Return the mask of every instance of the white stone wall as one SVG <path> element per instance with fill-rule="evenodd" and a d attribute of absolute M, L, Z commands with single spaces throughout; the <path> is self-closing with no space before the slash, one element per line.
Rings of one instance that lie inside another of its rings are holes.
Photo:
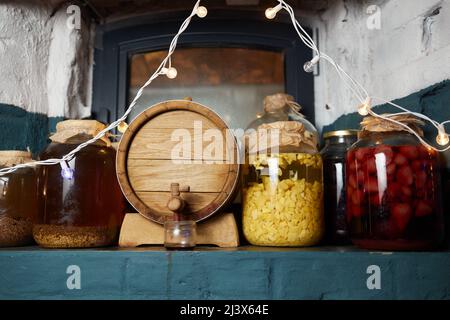
<path fill-rule="evenodd" d="M 450 78 L 450 0 L 378 0 L 370 1 L 346 0 L 330 1 L 331 7 L 320 15 L 320 19 L 309 19 L 309 23 L 319 28 L 320 49 L 332 57 L 369 91 L 369 95 L 385 98 L 389 100 L 403 97 L 439 82 Z M 330 65 L 321 61 L 319 76 L 315 78 L 316 122 L 319 128 L 334 121 L 342 114 L 354 112 L 358 103 L 350 91 L 344 85 Z M 371 5 L 377 5 L 381 11 L 381 28 L 370 30 L 367 26 L 367 8 Z"/>
<path fill-rule="evenodd" d="M 400 98 L 439 82 L 450 78 L 450 0 L 331 0 L 329 9 L 316 16 L 301 17 L 302 22 L 319 30 L 319 48 L 337 60 L 346 70 L 366 87 L 371 95 L 392 99 Z M 93 26 L 89 26 L 83 18 L 80 30 L 67 28 L 67 5 L 63 5 L 61 0 L 24 0 L 0 3 L 0 102 L 19 106 L 29 111 L 43 113 L 50 116 L 83 117 L 90 115 L 92 80 L 92 52 Z M 345 87 L 331 66 L 325 62 L 320 62 L 320 75 L 315 78 L 316 122 L 319 128 L 334 121 L 340 115 L 355 111 L 357 103 L 350 90 Z M 377 5 L 381 11 L 381 29 L 370 30 L 367 26 L 368 15 L 366 11 L 370 5 Z"/>
<path fill-rule="evenodd" d="M 58 1 L 28 0 L 26 1 L 10 1 L 6 3 L 0 3 L 0 103 L 10 104 L 23 108 L 28 111 L 42 113 L 49 116 L 84 117 L 90 114 L 92 80 L 92 28 L 82 20 L 80 29 L 69 28 L 67 22 L 70 15 L 67 12 L 67 5 L 63 5 Z"/>

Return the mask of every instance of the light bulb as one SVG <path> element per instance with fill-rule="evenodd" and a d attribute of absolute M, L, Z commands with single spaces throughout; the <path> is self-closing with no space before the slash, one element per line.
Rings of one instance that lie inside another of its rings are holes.
<path fill-rule="evenodd" d="M 265 14 L 266 18 L 270 19 L 274 19 L 276 16 L 276 15 L 282 8 L 281 4 L 278 4 L 278 5 L 272 8 L 270 8 L 266 9 Z"/>
<path fill-rule="evenodd" d="M 314 72 L 315 66 L 319 61 L 320 59 L 319 55 L 316 55 L 311 61 L 307 61 L 304 65 L 303 67 L 305 72 L 310 73 Z"/>
<path fill-rule="evenodd" d="M 368 111 L 367 105 L 365 104 L 361 104 L 358 108 L 358 113 L 362 116 L 367 116 L 369 112 Z"/>
<path fill-rule="evenodd" d="M 162 69 L 162 73 L 166 75 L 169 79 L 173 79 L 177 77 L 177 69 L 173 67 L 169 67 L 171 68 L 164 68 Z"/>
<path fill-rule="evenodd" d="M 68 165 L 65 161 L 61 161 L 63 162 L 60 162 L 61 168 L 61 175 L 64 179 L 68 180 L 72 180 L 74 177 L 74 170 L 68 166 Z"/>
<path fill-rule="evenodd" d="M 439 133 L 436 138 L 436 141 L 439 145 L 443 146 L 447 145 L 450 141 L 449 137 L 446 133 L 445 130 L 439 130 Z"/>
<path fill-rule="evenodd" d="M 304 65 L 303 68 L 305 72 L 310 73 L 314 72 L 314 68 L 315 66 L 311 61 L 307 61 Z"/>
<path fill-rule="evenodd" d="M 128 128 L 128 124 L 126 122 L 122 121 L 123 122 L 120 122 L 117 128 L 120 133 L 124 133 L 127 129 Z"/>
<path fill-rule="evenodd" d="M 358 108 L 358 113 L 362 116 L 367 116 L 369 113 L 371 106 L 371 98 L 369 97 L 367 98 L 366 98 L 365 102 L 359 105 Z"/>
<path fill-rule="evenodd" d="M 207 8 L 203 6 L 199 6 L 197 9 L 196 13 L 198 17 L 202 18 L 206 17 L 208 12 Z"/>

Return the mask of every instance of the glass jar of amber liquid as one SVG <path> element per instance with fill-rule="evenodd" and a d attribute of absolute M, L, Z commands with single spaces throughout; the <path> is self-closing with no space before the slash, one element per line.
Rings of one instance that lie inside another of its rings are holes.
<path fill-rule="evenodd" d="M 40 171 L 40 212 L 33 229 L 33 237 L 40 246 L 52 248 L 77 248 L 96 247 L 112 245 L 116 242 L 122 221 L 125 208 L 125 202 L 116 177 L 115 162 L 116 151 L 111 147 L 108 139 L 104 138 L 80 150 L 72 160 L 65 165 L 41 166 Z M 53 158 L 60 158 L 82 143 L 90 139 L 105 127 L 96 121 L 90 120 L 68 120 L 57 124 L 57 133 L 51 137 L 52 142 L 40 156 L 42 160 Z"/>
<path fill-rule="evenodd" d="M 350 225 L 352 242 L 361 248 L 380 250 L 422 250 L 434 248 L 442 242 L 444 226 L 441 199 L 441 184 L 438 153 L 422 145 L 415 136 L 398 128 L 384 129 L 381 122 L 375 129 L 367 128 L 362 132 L 358 141 L 349 150 L 347 156 L 347 218 Z M 374 121 L 369 118 L 365 118 L 366 122 Z"/>
<path fill-rule="evenodd" d="M 246 132 L 246 149 L 245 162 L 242 169 L 243 175 L 242 205 L 243 229 L 246 238 L 252 245 L 271 246 L 313 246 L 321 241 L 324 231 L 322 167 L 322 159 L 317 148 L 317 132 L 312 124 L 305 119 L 295 108 L 300 107 L 292 101 L 292 97 L 282 94 L 273 95 L 265 98 L 265 114 L 250 125 Z"/>
<path fill-rule="evenodd" d="M 0 175 L 0 247 L 8 247 L 29 245 L 33 243 L 32 232 L 32 221 L 37 212 L 37 202 L 38 194 L 36 169 L 31 167 L 29 168 L 22 168 L 8 174 Z M 0 151 L 0 168 L 10 167 L 16 165 L 32 162 L 31 153 L 24 151 Z"/>

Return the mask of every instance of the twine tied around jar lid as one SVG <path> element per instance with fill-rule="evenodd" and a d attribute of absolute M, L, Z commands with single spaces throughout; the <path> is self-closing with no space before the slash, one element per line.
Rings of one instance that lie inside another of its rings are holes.
<path fill-rule="evenodd" d="M 316 134 L 308 131 L 303 123 L 291 120 L 289 121 L 278 121 L 270 123 L 265 123 L 260 125 L 254 130 L 246 132 L 245 138 L 249 153 L 261 153 L 270 151 L 273 152 L 291 152 L 296 153 L 300 152 L 311 153 L 318 153 L 318 139 Z M 292 96 L 284 93 L 278 93 L 264 98 L 264 108 L 265 112 L 276 112 L 288 107 L 296 114 L 302 118 L 305 116 L 300 113 L 301 106 L 296 102 Z"/>
<path fill-rule="evenodd" d="M 366 136 L 370 132 L 389 132 L 402 131 L 409 132 L 407 129 L 400 125 L 384 119 L 372 116 L 363 117 L 363 121 L 361 123 L 361 128 L 360 137 Z M 406 125 L 420 136 L 423 137 L 423 131 L 421 127 L 425 124 L 423 121 L 413 115 L 381 114 L 382 117 L 388 118 Z"/>
<path fill-rule="evenodd" d="M 31 152 L 27 151 L 6 150 L 8 151 L 0 151 L 0 167 L 7 167 L 28 163 L 33 161 Z"/>
<path fill-rule="evenodd" d="M 318 153 L 317 143 L 318 145 L 317 135 L 307 130 L 302 123 L 295 121 L 279 121 L 276 122 L 259 125 L 257 129 L 252 131 L 246 135 L 247 142 L 250 153 L 259 153 L 277 149 L 280 153 L 285 152 L 291 152 L 296 153 L 300 152 L 313 153 Z"/>
<path fill-rule="evenodd" d="M 50 138 L 52 142 L 61 143 L 69 143 L 69 140 L 79 135 L 85 135 L 89 136 L 94 137 L 101 131 L 107 127 L 105 125 L 95 120 L 67 120 L 59 122 L 56 126 L 56 132 Z M 106 133 L 100 140 L 104 142 L 107 146 L 111 146 L 111 142 Z"/>
<path fill-rule="evenodd" d="M 283 93 L 277 93 L 277 94 L 266 96 L 263 103 L 265 112 L 276 112 L 281 110 L 287 106 L 295 113 L 301 117 L 305 117 L 301 112 L 300 114 L 301 105 L 294 101 L 293 96 Z"/>

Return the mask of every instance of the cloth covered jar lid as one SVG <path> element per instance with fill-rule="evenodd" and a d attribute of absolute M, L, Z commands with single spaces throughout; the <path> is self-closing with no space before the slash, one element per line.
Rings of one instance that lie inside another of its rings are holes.
<path fill-rule="evenodd" d="M 304 117 L 300 112 L 301 106 L 296 102 L 292 96 L 284 93 L 278 93 L 264 97 L 264 109 L 266 113 L 288 112 L 292 111 L 297 116 L 297 120 L 292 120 L 286 115 L 285 119 L 270 116 L 264 120 L 258 119 L 259 123 L 254 128 L 246 130 L 246 145 L 250 154 L 270 151 L 273 152 L 293 152 L 318 153 L 317 145 L 318 141 L 317 133 L 313 127 Z M 263 121 L 270 121 L 265 123 Z"/>
<path fill-rule="evenodd" d="M 371 116 L 364 117 L 361 123 L 362 135 L 364 136 L 365 132 L 383 132 L 404 131 L 408 132 L 407 128 L 396 123 L 401 123 L 417 133 L 418 135 L 423 136 L 423 132 L 422 128 L 425 123 L 417 117 L 413 115 L 407 115 L 403 114 L 399 115 L 393 114 L 382 114 L 382 118 L 377 117 Z M 396 122 L 393 122 L 383 119 L 384 118 L 393 119 Z"/>
<path fill-rule="evenodd" d="M 307 130 L 303 124 L 295 121 L 279 121 L 260 125 L 256 131 L 253 131 L 247 134 L 247 142 L 250 153 L 263 152 L 276 148 L 281 152 L 299 152 L 316 153 L 318 152 L 317 145 L 318 141 L 316 135 Z"/>
<path fill-rule="evenodd" d="M 66 120 L 59 122 L 56 126 L 56 133 L 51 136 L 50 138 L 52 142 L 62 143 L 66 143 L 69 139 L 73 137 L 81 134 L 88 135 L 94 137 L 101 131 L 107 127 L 104 124 L 96 120 Z M 100 140 L 106 143 L 107 147 L 111 145 L 111 141 L 108 137 L 108 134 L 105 134 Z"/>
<path fill-rule="evenodd" d="M 16 165 L 21 164 L 27 163 L 33 161 L 31 152 L 27 151 L 7 150 L 3 151 L 0 151 L 0 166 L 3 167 L 8 167 Z"/>
<path fill-rule="evenodd" d="M 294 100 L 293 96 L 283 93 L 278 93 L 276 94 L 270 95 L 265 97 L 263 102 L 264 106 L 264 111 L 267 112 L 276 112 L 281 110 L 287 106 L 291 107 L 293 110 L 295 112 L 299 115 L 303 117 L 303 115 L 298 111 L 300 111 L 302 107 L 296 102 Z"/>

